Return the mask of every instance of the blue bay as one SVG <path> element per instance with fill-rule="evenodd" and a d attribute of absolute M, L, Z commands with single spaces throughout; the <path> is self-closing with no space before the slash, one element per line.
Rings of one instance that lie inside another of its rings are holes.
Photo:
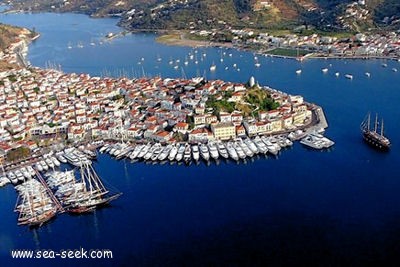
<path fill-rule="evenodd" d="M 239 164 L 227 162 L 186 166 L 182 165 L 155 165 L 115 160 L 102 154 L 94 165 L 100 176 L 125 194 L 109 207 L 84 216 L 71 216 L 64 214 L 37 230 L 16 226 L 17 215 L 13 211 L 16 198 L 15 190 L 10 186 L 0 189 L 0 258 L 3 266 L 26 265 L 28 261 L 10 259 L 10 249 L 112 249 L 114 260 L 96 260 L 99 265 L 108 266 L 112 263 L 129 266 L 234 265 L 252 266 L 267 263 L 276 266 L 294 265 L 323 266 L 382 266 L 398 260 L 400 233 L 400 172 L 399 165 L 400 108 L 400 73 L 390 70 L 400 66 L 398 61 L 387 61 L 388 67 L 383 69 L 381 60 L 320 60 L 312 59 L 301 62 L 290 59 L 273 58 L 238 50 L 212 47 L 198 48 L 167 46 L 155 42 L 156 34 L 143 33 L 105 40 L 105 35 L 110 32 L 120 32 L 115 19 L 93 19 L 77 14 L 4 14 L 0 15 L 0 22 L 34 28 L 42 35 L 30 45 L 28 59 L 35 67 L 58 66 L 65 72 L 88 73 L 92 75 L 137 76 L 187 77 L 200 76 L 237 82 L 246 82 L 252 75 L 261 84 L 293 94 L 303 95 L 307 101 L 323 106 L 329 125 L 326 135 L 337 143 L 331 150 L 322 152 L 307 149 L 297 142 L 291 149 L 282 151 L 277 159 L 261 157 Z M 378 112 L 385 120 L 386 133 L 392 142 L 391 152 L 380 153 L 362 142 L 359 126 L 367 111 Z M 75 260 L 57 259 L 62 266 L 88 266 L 88 260 Z M 29 262 L 30 266 L 55 266 L 56 260 L 35 260 Z M 198 59 L 198 65 L 188 58 L 191 53 Z M 261 64 L 260 68 L 254 67 L 255 55 Z M 211 73 L 209 68 L 214 62 L 218 68 Z M 343 78 L 348 73 L 354 76 L 353 80 Z M 320 71 L 325 67 L 330 70 L 325 74 Z M 303 69 L 300 76 L 294 72 L 298 69 Z M 175 70 L 176 60 L 181 61 Z M 365 72 L 371 73 L 371 77 L 366 77 Z M 341 72 L 337 78 L 334 72 Z"/>

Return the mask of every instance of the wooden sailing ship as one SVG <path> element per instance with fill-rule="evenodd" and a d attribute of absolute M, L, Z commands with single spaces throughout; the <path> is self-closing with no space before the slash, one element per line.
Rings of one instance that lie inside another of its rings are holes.
<path fill-rule="evenodd" d="M 19 212 L 18 225 L 40 226 L 51 219 L 58 213 L 59 207 L 53 200 L 49 193 L 46 189 L 41 183 L 33 179 L 20 185 L 18 189 L 19 193 L 19 196 L 16 204 L 15 211 Z"/>
<path fill-rule="evenodd" d="M 383 150 L 389 150 L 389 149 L 391 145 L 390 140 L 386 137 L 384 135 L 384 123 L 382 118 L 381 123 L 378 122 L 378 116 L 376 113 L 374 124 L 372 128 L 371 125 L 371 116 L 369 112 L 366 117 L 361 124 L 360 128 L 362 132 L 363 138 L 368 144 L 378 149 Z"/>
<path fill-rule="evenodd" d="M 80 183 L 79 190 L 74 190 L 76 191 L 67 197 L 63 202 L 67 211 L 71 213 L 83 213 L 92 211 L 98 207 L 107 204 L 111 201 L 116 199 L 123 194 L 121 192 L 115 193 L 110 192 L 105 186 L 95 171 L 91 164 L 84 163 L 80 168 L 80 172 L 81 180 L 76 183 Z"/>

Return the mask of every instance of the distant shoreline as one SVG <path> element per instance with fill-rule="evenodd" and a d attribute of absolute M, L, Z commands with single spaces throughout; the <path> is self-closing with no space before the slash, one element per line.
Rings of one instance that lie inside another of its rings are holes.
<path fill-rule="evenodd" d="M 159 43 L 167 45 L 183 46 L 196 47 L 218 47 L 235 48 L 233 44 L 231 43 L 226 43 L 209 41 L 193 40 L 185 37 L 185 34 L 181 32 L 175 33 L 166 33 L 162 34 L 161 32 L 157 31 L 155 31 L 161 35 L 155 39 Z"/>
<path fill-rule="evenodd" d="M 370 55 L 348 56 L 350 55 L 332 55 L 317 53 L 311 53 L 306 55 L 302 57 L 291 56 L 287 55 L 283 55 L 270 53 L 271 50 L 272 52 L 275 48 L 268 51 L 259 51 L 239 46 L 235 46 L 234 43 L 193 40 L 185 37 L 185 34 L 181 32 L 176 33 L 172 33 L 169 31 L 159 31 L 155 30 L 154 32 L 160 35 L 156 38 L 156 42 L 166 45 L 178 46 L 199 47 L 221 47 L 237 49 L 241 49 L 246 51 L 253 52 L 259 54 L 264 54 L 265 56 L 277 58 L 291 59 L 295 60 L 302 61 L 306 59 L 344 59 L 363 60 L 376 59 L 389 60 L 400 61 L 400 58 L 392 57 L 388 56 Z M 132 33 L 142 32 L 140 31 L 132 31 Z M 286 48 L 289 50 L 295 50 L 290 48 Z"/>
<path fill-rule="evenodd" d="M 186 37 L 186 31 L 178 30 L 156 29 L 128 29 L 117 23 L 117 26 L 125 30 L 122 32 L 133 34 L 143 32 L 141 33 L 150 32 L 160 35 L 156 38 L 156 42 L 166 45 L 175 46 L 200 47 L 220 47 L 237 49 L 265 55 L 265 56 L 288 59 L 292 59 L 302 61 L 309 58 L 312 59 L 352 59 L 363 60 L 376 59 L 400 61 L 400 58 L 391 56 L 375 55 L 376 56 L 368 55 L 359 55 L 355 56 L 343 55 L 331 55 L 311 52 L 304 56 L 299 57 L 290 55 L 278 54 L 269 53 L 269 52 L 278 48 L 276 47 L 263 51 L 246 47 L 240 45 L 236 45 L 230 42 L 219 42 L 204 40 L 194 40 Z M 20 10 L 11 8 L 2 12 L 3 14 L 12 13 L 27 12 Z M 288 50 L 295 50 L 295 48 L 279 47 Z M 47 11 L 34 11 L 33 13 L 41 13 Z M 89 17 L 94 18 L 93 16 L 88 15 Z M 75 13 L 73 12 L 65 12 L 68 13 Z"/>

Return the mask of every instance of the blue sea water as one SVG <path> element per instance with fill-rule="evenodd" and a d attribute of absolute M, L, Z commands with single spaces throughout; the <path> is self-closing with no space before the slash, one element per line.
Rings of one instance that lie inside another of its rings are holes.
<path fill-rule="evenodd" d="M 7 267 L 20 264 L 39 265 L 85 266 L 89 264 L 132 266 L 228 265 L 233 266 L 397 266 L 400 247 L 400 196 L 399 143 L 396 137 L 400 136 L 399 116 L 400 72 L 393 72 L 391 68 L 400 68 L 400 62 L 387 61 L 388 67 L 383 69 L 381 60 L 307 60 L 303 62 L 269 57 L 232 49 L 165 46 L 155 42 L 155 34 L 137 34 L 106 41 L 103 37 L 110 32 L 120 32 L 115 19 L 93 19 L 77 14 L 0 14 L 0 22 L 34 28 L 41 33 L 41 37 L 30 45 L 28 58 L 34 66 L 60 66 L 66 72 L 89 73 L 93 75 L 182 77 L 205 76 L 209 79 L 220 79 L 237 82 L 245 82 L 253 75 L 259 83 L 293 94 L 301 94 L 309 101 L 322 105 L 330 125 L 325 134 L 337 143 L 331 150 L 322 152 L 307 149 L 297 143 L 290 149 L 283 151 L 278 158 L 256 158 L 240 164 L 225 162 L 187 166 L 179 165 L 157 165 L 116 161 L 102 154 L 94 165 L 101 177 L 124 193 L 122 197 L 113 202 L 111 206 L 83 216 L 60 215 L 50 223 L 38 229 L 30 229 L 16 225 L 17 216 L 13 211 L 16 195 L 11 185 L 0 189 L 0 259 Z M 114 260 L 11 260 L 10 249 L 112 249 Z M 385 119 L 385 130 L 392 142 L 392 150 L 386 154 L 376 151 L 363 143 L 358 126 L 368 111 L 377 112 Z M 353 74 L 354 80 L 343 78 L 346 73 Z M 214 73 L 209 68 L 213 63 L 218 67 Z M 297 69 L 302 69 L 302 75 L 294 74 Z M 325 67 L 330 70 L 325 74 L 320 71 Z M 261 67 L 255 67 L 255 56 Z M 364 72 L 372 73 L 369 79 Z M 337 78 L 334 72 L 341 72 Z"/>

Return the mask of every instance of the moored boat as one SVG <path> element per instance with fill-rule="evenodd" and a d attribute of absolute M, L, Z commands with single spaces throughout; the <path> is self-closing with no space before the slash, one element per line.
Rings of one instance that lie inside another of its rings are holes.
<path fill-rule="evenodd" d="M 224 144 L 221 141 L 217 143 L 217 148 L 220 156 L 226 159 L 229 158 L 229 155 L 227 150 Z"/>
<path fill-rule="evenodd" d="M 208 144 L 209 152 L 210 156 L 215 160 L 217 160 L 219 156 L 218 150 L 216 144 L 213 142 L 209 142 Z"/>
<path fill-rule="evenodd" d="M 193 159 L 197 162 L 199 160 L 200 156 L 199 148 L 198 145 L 193 145 L 192 148 Z"/>
<path fill-rule="evenodd" d="M 113 193 L 108 190 L 104 185 L 91 164 L 83 163 L 80 169 L 80 181 L 83 185 L 75 194 L 71 194 L 69 197 L 65 198 L 63 203 L 66 205 L 66 210 L 71 213 L 84 213 L 92 211 L 96 208 L 107 204 L 111 201 L 117 198 L 123 194 L 119 192 Z"/>
<path fill-rule="evenodd" d="M 200 154 L 205 161 L 208 161 L 210 158 L 210 156 L 208 148 L 205 144 L 201 144 L 200 147 Z"/>
<path fill-rule="evenodd" d="M 178 150 L 178 149 L 177 145 L 173 145 L 169 155 L 168 154 L 168 159 L 171 161 L 173 161 L 176 157 Z"/>
<path fill-rule="evenodd" d="M 172 149 L 172 145 L 168 144 L 170 145 L 165 146 L 160 154 L 159 153 L 158 160 L 163 161 L 167 158 L 169 154 Z"/>
<path fill-rule="evenodd" d="M 188 164 L 190 162 L 191 158 L 191 146 L 188 144 L 186 144 L 183 158 L 185 162 L 186 163 Z"/>
<path fill-rule="evenodd" d="M 185 150 L 185 146 L 184 144 L 180 144 L 178 149 L 176 157 L 176 161 L 178 161 L 178 162 L 182 160 L 183 158 L 183 157 Z"/>
<path fill-rule="evenodd" d="M 226 148 L 229 155 L 233 160 L 238 161 L 239 157 L 232 143 L 230 142 L 229 141 L 226 145 Z"/>

